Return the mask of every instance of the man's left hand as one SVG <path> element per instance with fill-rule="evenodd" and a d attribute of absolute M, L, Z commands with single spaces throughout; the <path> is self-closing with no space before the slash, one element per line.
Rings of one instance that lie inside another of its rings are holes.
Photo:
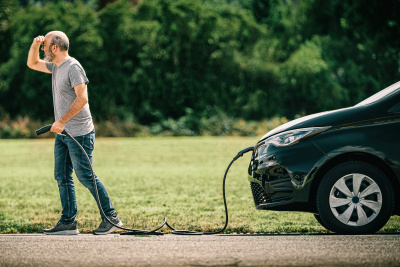
<path fill-rule="evenodd" d="M 54 122 L 51 129 L 49 130 L 52 132 L 56 133 L 60 133 L 64 130 L 65 124 L 59 121 L 55 121 L 57 122 Z"/>

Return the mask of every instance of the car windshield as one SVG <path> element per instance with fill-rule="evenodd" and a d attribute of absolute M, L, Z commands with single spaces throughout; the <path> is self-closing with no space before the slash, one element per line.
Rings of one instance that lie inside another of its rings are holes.
<path fill-rule="evenodd" d="M 380 100 L 390 95 L 394 92 L 400 89 L 400 82 L 398 82 L 380 91 L 368 98 L 357 104 L 356 106 L 364 106 Z"/>

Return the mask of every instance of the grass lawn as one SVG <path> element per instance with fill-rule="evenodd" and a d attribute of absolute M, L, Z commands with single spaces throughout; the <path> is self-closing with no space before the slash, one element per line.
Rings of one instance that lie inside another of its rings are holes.
<path fill-rule="evenodd" d="M 97 138 L 94 154 L 94 170 L 105 185 L 125 227 L 140 229 L 153 229 L 162 223 L 164 217 L 168 217 L 168 222 L 176 228 L 201 231 L 215 231 L 223 227 L 225 220 L 222 196 L 222 180 L 226 167 L 239 150 L 256 144 L 258 138 L 234 137 L 153 137 L 149 138 Z M 53 139 L 32 139 L 28 140 L 0 140 L 0 233 L 36 233 L 55 224 L 60 217 L 61 209 L 57 184 L 53 177 Z M 227 232 L 251 233 L 271 233 L 294 232 L 298 233 L 327 232 L 314 218 L 312 214 L 293 212 L 259 211 L 255 209 L 247 176 L 247 169 L 250 158 L 250 152 L 234 163 L 229 172 L 226 185 L 226 190 L 229 213 L 229 223 Z M 83 232 L 90 232 L 99 225 L 101 219 L 95 202 L 88 190 L 75 177 L 75 185 L 77 193 L 79 230 Z M 400 232 L 400 216 L 394 216 L 380 232 Z M 170 232 L 165 226 L 161 231 Z"/>

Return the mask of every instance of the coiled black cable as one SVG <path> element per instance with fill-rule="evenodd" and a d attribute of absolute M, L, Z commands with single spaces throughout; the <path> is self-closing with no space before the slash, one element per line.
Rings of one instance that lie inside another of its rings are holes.
<path fill-rule="evenodd" d="M 242 150 L 235 156 L 228 166 L 225 172 L 223 180 L 223 198 L 226 218 L 224 227 L 220 230 L 213 232 L 201 232 L 185 230 L 177 230 L 167 223 L 167 219 L 165 216 L 163 223 L 154 230 L 143 230 L 127 228 L 119 226 L 108 219 L 103 210 L 100 201 L 94 172 L 89 158 L 86 152 L 76 139 L 71 136 L 67 131 L 63 130 L 61 133 L 72 139 L 81 150 L 84 154 L 89 164 L 91 172 L 96 195 L 96 201 L 99 208 L 101 214 L 109 223 L 118 228 L 129 232 L 122 232 L 121 235 L 163 235 L 164 233 L 158 230 L 166 226 L 172 230 L 172 234 L 183 235 L 207 235 L 216 234 L 224 232 L 227 227 L 228 223 L 228 211 L 226 199 L 225 188 L 226 177 L 231 166 L 238 158 L 242 156 L 246 153 L 254 150 L 254 146 L 249 147 Z M 38 136 L 47 132 L 51 129 L 52 125 L 47 125 L 35 131 Z"/>

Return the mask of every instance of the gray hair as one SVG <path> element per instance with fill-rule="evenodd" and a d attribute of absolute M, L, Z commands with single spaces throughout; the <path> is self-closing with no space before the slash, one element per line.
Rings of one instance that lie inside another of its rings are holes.
<path fill-rule="evenodd" d="M 59 47 L 61 51 L 68 51 L 69 47 L 69 42 L 68 38 L 61 35 L 55 35 L 52 39 L 52 41 L 51 42 Z"/>

